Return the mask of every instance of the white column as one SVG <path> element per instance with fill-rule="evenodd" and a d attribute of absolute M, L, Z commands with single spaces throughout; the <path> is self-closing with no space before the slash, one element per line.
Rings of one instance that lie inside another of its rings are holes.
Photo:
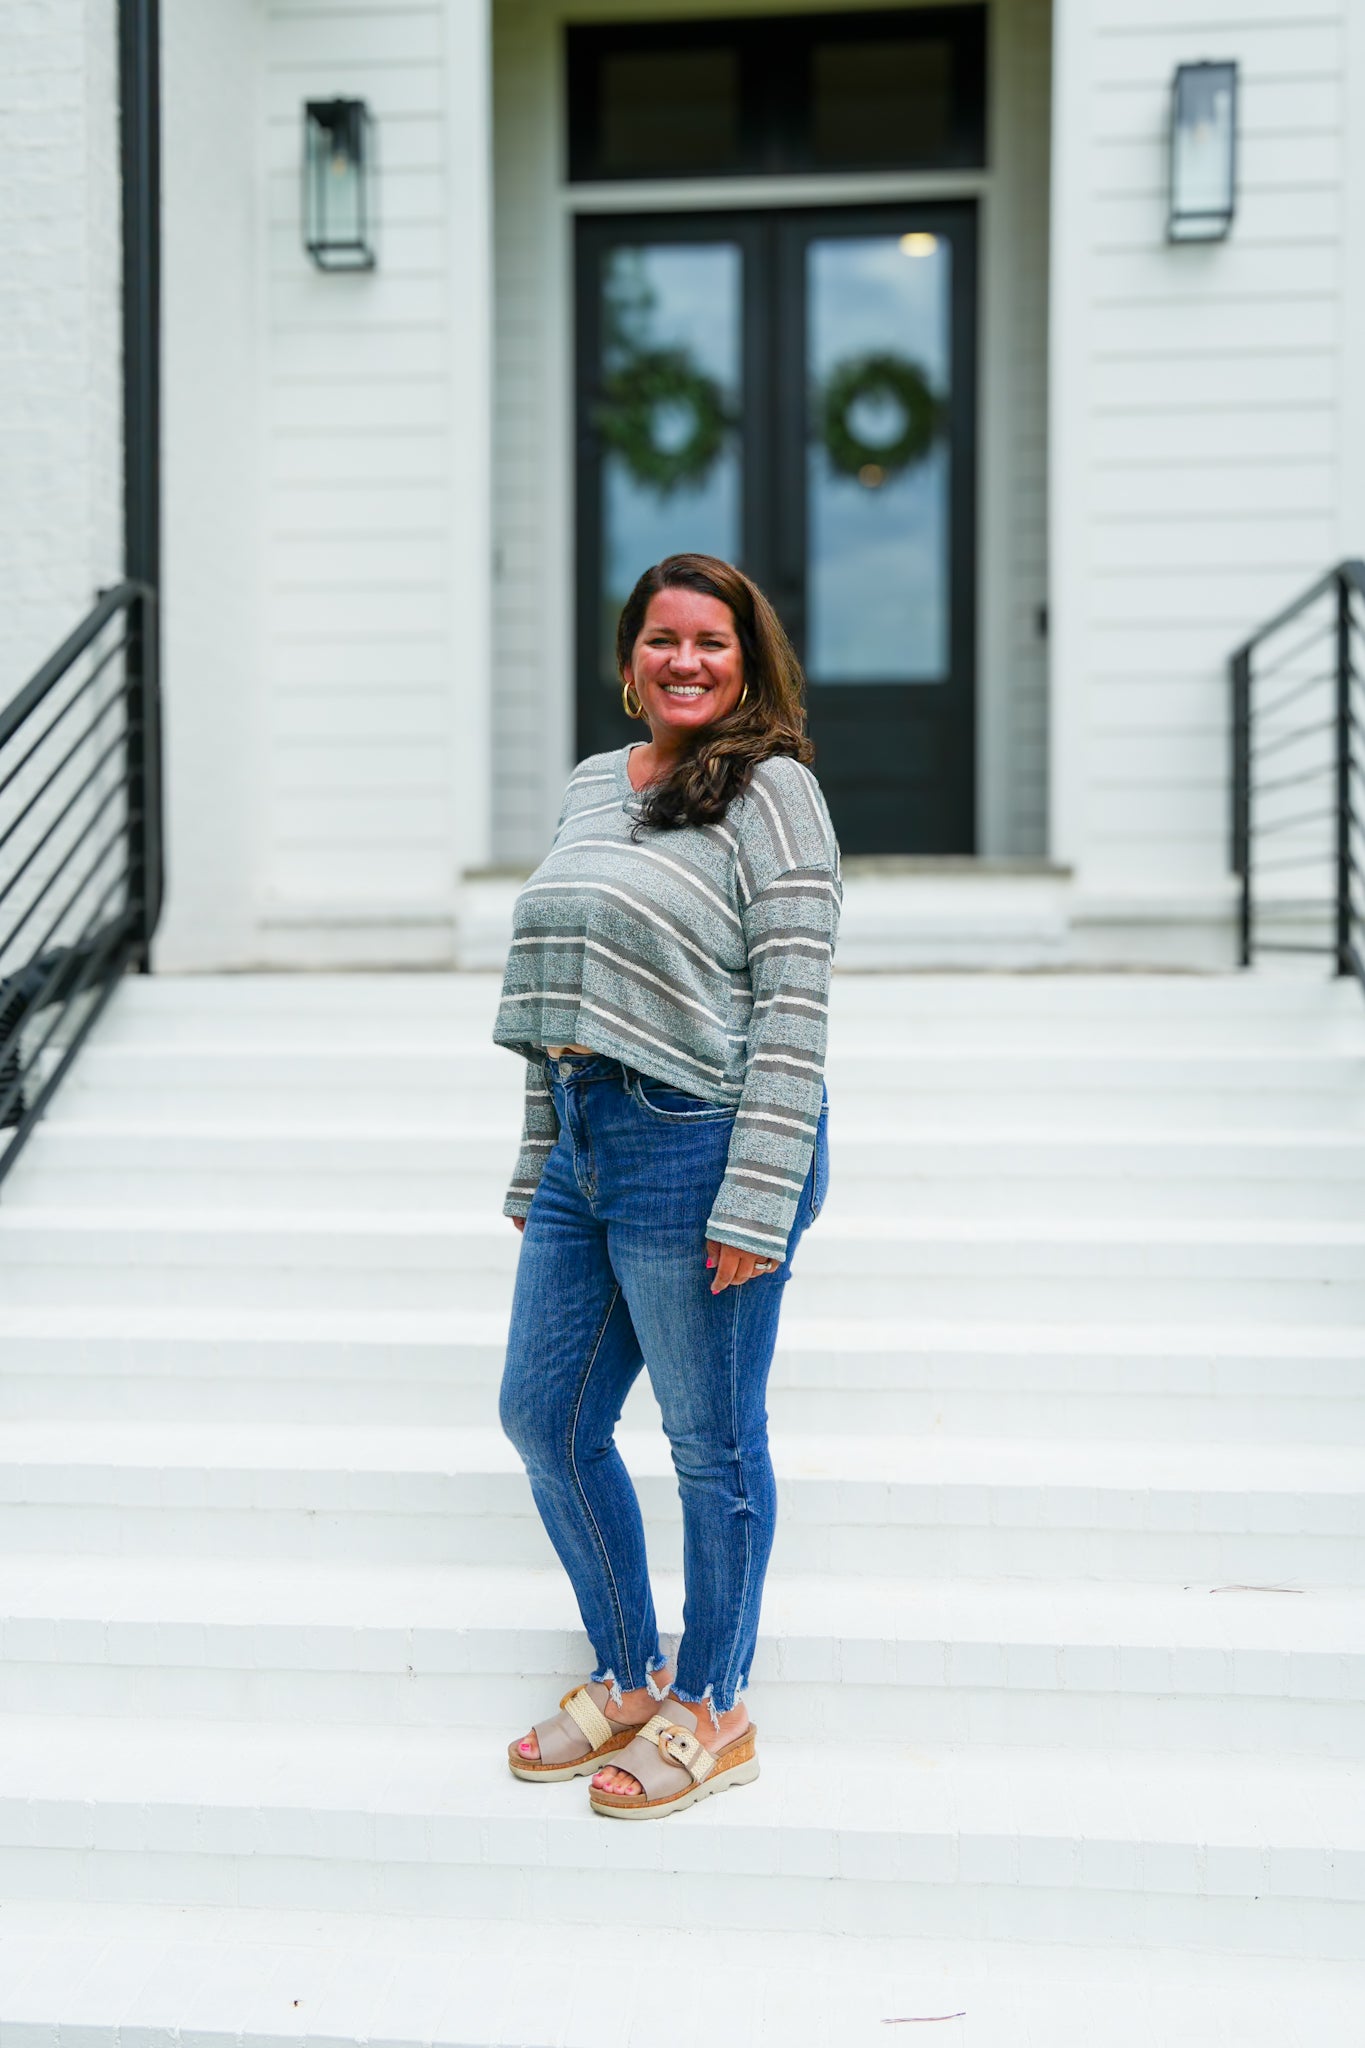
<path fill-rule="evenodd" d="M 159 969 L 174 971 L 252 965 L 257 958 L 255 903 L 260 834 L 262 646 L 261 265 L 258 17 L 252 0 L 197 0 L 193 8 L 163 7 L 163 439 L 163 660 L 167 897 L 154 955 Z"/>
<path fill-rule="evenodd" d="M 448 559 L 450 683 L 455 741 L 453 762 L 454 846 L 457 872 L 487 864 L 491 854 L 493 775 L 491 720 L 492 662 L 492 519 L 491 515 L 492 383 L 492 92 L 489 0 L 449 0 L 446 29 L 450 377 L 452 385 Z"/>
<path fill-rule="evenodd" d="M 1092 238 L 1090 216 L 1091 28 L 1088 0 L 1054 0 L 1049 331 L 1049 423 L 1050 857 L 1082 869 L 1085 849 L 1087 681 L 1087 589 L 1089 574 L 1088 438 L 1090 333 L 1089 256 Z"/>

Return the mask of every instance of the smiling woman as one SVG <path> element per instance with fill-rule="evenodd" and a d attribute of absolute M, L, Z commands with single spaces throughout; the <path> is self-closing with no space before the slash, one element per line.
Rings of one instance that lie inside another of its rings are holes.
<path fill-rule="evenodd" d="M 586 759 L 572 775 L 552 848 L 520 896 L 495 1037 L 528 1060 L 524 1139 L 505 1207 L 523 1234 L 502 1398 L 503 1425 L 524 1459 L 544 1524 L 571 1579 L 598 1663 L 592 1679 L 508 1753 L 520 1778 L 593 1777 L 593 1808 L 622 1817 L 653 1817 L 757 1776 L 757 1755 L 744 1701 L 776 1508 L 764 1399 L 784 1287 L 799 1238 L 822 1206 L 829 1176 L 823 1079 L 829 974 L 840 903 L 838 846 L 808 760 L 798 662 L 767 599 L 739 570 L 707 556 L 672 556 L 640 578 L 623 611 L 616 641 L 624 705 L 649 725 L 649 741 Z M 626 1393 L 646 1364 L 672 1446 L 684 1511 L 686 1611 L 675 1676 L 661 1656 L 638 1504 L 612 1436 Z"/>
<path fill-rule="evenodd" d="M 623 702 L 629 714 L 660 728 L 660 741 L 639 749 L 634 771 L 650 784 L 667 761 L 667 742 L 729 714 L 744 702 L 743 665 L 739 639 L 729 607 L 715 596 L 667 586 L 651 599 L 638 640 L 630 631 L 630 620 L 623 614 L 623 633 L 633 641 L 624 669 Z"/>
<path fill-rule="evenodd" d="M 678 555 L 645 572 L 621 612 L 615 640 L 625 712 L 650 724 L 651 742 L 632 752 L 635 786 L 646 790 L 644 822 L 666 828 L 717 822 L 744 788 L 756 762 L 781 754 L 808 764 L 814 751 L 805 732 L 804 677 L 781 623 L 762 592 L 737 570 L 706 556 Z M 705 727 L 705 742 L 693 744 Z"/>

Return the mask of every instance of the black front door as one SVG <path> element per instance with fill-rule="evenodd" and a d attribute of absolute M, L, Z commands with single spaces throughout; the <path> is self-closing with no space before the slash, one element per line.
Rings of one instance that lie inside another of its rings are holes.
<path fill-rule="evenodd" d="M 968 204 L 582 219 L 578 233 L 578 740 L 585 754 L 639 735 L 622 714 L 612 648 L 616 614 L 639 571 L 672 551 L 699 550 L 739 562 L 769 591 L 807 667 L 816 766 L 847 853 L 969 853 L 974 851 L 974 616 L 975 214 Z"/>

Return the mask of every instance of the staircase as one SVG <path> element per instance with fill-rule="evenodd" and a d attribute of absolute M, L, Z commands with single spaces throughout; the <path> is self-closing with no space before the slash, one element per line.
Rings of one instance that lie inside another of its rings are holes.
<path fill-rule="evenodd" d="M 935 2024 L 934 2041 L 982 2048 L 1355 2047 L 1365 2027 L 1365 1009 L 1347 985 L 1254 977 L 846 976 L 837 980 L 830 1079 L 834 1191 L 791 1286 L 771 1405 L 783 1509 L 753 1687 L 763 1778 L 659 1826 L 617 1827 L 589 1816 L 584 1787 L 525 1787 L 505 1772 L 503 1748 L 589 1666 L 574 1610 L 494 1411 L 516 1236 L 497 1212 L 518 1116 L 520 1067 L 487 1042 L 496 987 L 477 977 L 135 979 L 124 984 L 6 1185 L 0 1224 L 0 2033 L 4 2048 L 140 2048 L 157 2039 L 482 2048 L 744 2048 L 895 2041 L 887 2023 Z M 676 1495 L 645 1391 L 626 1414 L 667 1629 L 681 1613 Z"/>

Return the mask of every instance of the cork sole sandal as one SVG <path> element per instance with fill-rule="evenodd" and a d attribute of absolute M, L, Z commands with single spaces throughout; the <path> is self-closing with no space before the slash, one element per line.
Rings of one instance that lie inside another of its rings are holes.
<path fill-rule="evenodd" d="M 617 1794 L 590 1788 L 590 1804 L 594 1812 L 621 1819 L 650 1819 L 677 1812 L 717 1792 L 753 1782 L 759 1776 L 755 1726 L 751 1724 L 740 1736 L 717 1752 L 707 1750 L 695 1732 L 661 1714 L 652 1718 L 612 1762 L 612 1767 L 631 1774 L 644 1789 L 638 1795 Z"/>
<path fill-rule="evenodd" d="M 540 1753 L 537 1759 L 522 1755 L 516 1743 L 508 1744 L 508 1764 L 514 1776 L 526 1781 L 561 1782 L 593 1773 L 636 1737 L 635 1727 L 622 1728 L 608 1721 L 603 1710 L 609 1693 L 605 1684 L 589 1684 L 574 1688 L 562 1698 L 560 1713 L 533 1727 Z"/>

